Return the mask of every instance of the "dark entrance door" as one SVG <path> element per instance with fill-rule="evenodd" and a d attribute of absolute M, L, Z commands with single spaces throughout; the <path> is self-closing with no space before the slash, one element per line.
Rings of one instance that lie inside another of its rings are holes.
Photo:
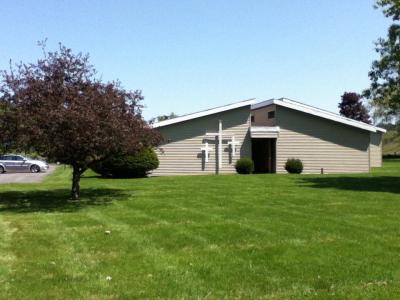
<path fill-rule="evenodd" d="M 276 161 L 275 159 L 276 155 L 276 139 L 268 138 L 253 138 L 252 141 L 252 158 L 254 162 L 255 173 L 275 173 Z"/>

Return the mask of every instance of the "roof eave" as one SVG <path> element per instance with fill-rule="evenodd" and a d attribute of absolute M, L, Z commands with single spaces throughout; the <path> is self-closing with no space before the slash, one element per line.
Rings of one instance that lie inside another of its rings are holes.
<path fill-rule="evenodd" d="M 166 126 L 186 121 L 218 113 L 243 107 L 248 106 L 250 106 L 255 103 L 256 99 L 250 99 L 242 101 L 210 109 L 189 114 L 179 117 L 163 121 L 157 122 L 153 124 L 152 125 L 153 128 L 157 128 Z"/>

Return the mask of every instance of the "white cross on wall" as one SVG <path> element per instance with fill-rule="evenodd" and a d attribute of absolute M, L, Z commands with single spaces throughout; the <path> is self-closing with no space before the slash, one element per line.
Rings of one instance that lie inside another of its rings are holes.
<path fill-rule="evenodd" d="M 222 141 L 223 137 L 222 132 L 222 122 L 223 121 L 219 120 L 219 128 L 218 132 L 214 133 L 206 133 L 206 136 L 218 136 L 218 168 L 220 169 L 222 166 Z"/>
<path fill-rule="evenodd" d="M 222 165 L 222 160 L 223 148 L 222 150 L 223 142 L 222 122 L 223 121 L 219 120 L 219 128 L 218 132 L 214 132 L 206 133 L 206 136 L 214 137 L 218 136 L 218 169 L 221 169 Z M 229 144 L 232 150 L 232 156 L 234 156 L 236 152 L 236 146 L 240 145 L 239 144 L 239 141 L 235 140 L 235 136 L 231 136 L 230 139 L 232 140 L 227 143 Z M 208 162 L 208 156 L 206 156 L 206 162 Z M 207 142 L 205 147 L 209 148 L 208 147 L 208 143 Z M 203 150 L 205 151 L 205 148 L 200 148 Z"/>
<path fill-rule="evenodd" d="M 228 142 L 228 145 L 232 146 L 231 147 L 232 152 L 232 156 L 235 156 L 236 150 L 236 146 L 239 145 L 239 142 L 235 140 L 235 138 L 233 135 L 230 142 Z"/>
<path fill-rule="evenodd" d="M 205 142 L 205 146 L 201 148 L 202 149 L 200 150 L 205 152 L 205 162 L 208 162 L 209 160 L 209 152 L 213 150 L 212 147 L 209 146 L 208 142 Z"/>

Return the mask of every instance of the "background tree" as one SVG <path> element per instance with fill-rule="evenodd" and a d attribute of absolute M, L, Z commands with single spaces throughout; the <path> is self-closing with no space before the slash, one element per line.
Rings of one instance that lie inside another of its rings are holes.
<path fill-rule="evenodd" d="M 15 129 L 16 128 L 16 124 L 15 115 L 11 113 L 12 107 L 6 102 L 1 100 L 1 97 L 0 100 L 0 130 L 1 128 L 0 135 L 0 154 L 2 153 L 9 152 L 13 148 L 13 144 L 12 133 Z"/>
<path fill-rule="evenodd" d="M 114 153 L 134 152 L 144 147 L 153 147 L 159 142 L 160 138 L 159 134 L 151 129 L 143 119 L 141 115 L 141 102 L 143 98 L 140 91 L 131 92 L 122 88 L 119 82 L 110 82 L 104 83 L 95 76 L 95 69 L 89 63 L 89 57 L 80 53 L 74 54 L 71 50 L 60 44 L 59 49 L 53 52 L 47 52 L 43 46 L 44 57 L 35 63 L 27 64 L 19 64 L 15 67 L 1 73 L 0 97 L 2 105 L 7 108 L 1 115 L 0 128 L 1 132 L 9 132 L 15 149 L 26 151 L 32 148 L 42 156 L 52 160 L 71 165 L 73 170 L 71 197 L 78 200 L 80 191 L 80 177 L 92 162 L 102 159 Z"/>
<path fill-rule="evenodd" d="M 388 30 L 388 34 L 386 39 L 380 38 L 376 43 L 376 50 L 380 57 L 379 59 L 373 62 L 369 75 L 371 82 L 370 88 L 364 91 L 364 95 L 371 100 L 371 104 L 375 109 L 376 114 L 383 116 L 390 116 L 398 118 L 400 114 L 400 24 L 398 23 L 400 19 L 400 1 L 396 0 L 378 0 L 375 7 L 382 9 L 385 16 L 392 19 L 393 23 Z"/>
<path fill-rule="evenodd" d="M 338 106 L 340 109 L 340 113 L 342 116 L 367 123 L 371 123 L 370 118 L 370 117 L 366 108 L 363 104 L 360 95 L 356 93 L 352 92 L 345 92 L 341 97 L 342 99 Z"/>
<path fill-rule="evenodd" d="M 149 123 L 152 124 L 156 122 L 160 122 L 165 120 L 172 119 L 178 117 L 178 115 L 173 112 L 172 112 L 168 115 L 160 115 L 154 118 L 150 119 Z"/>

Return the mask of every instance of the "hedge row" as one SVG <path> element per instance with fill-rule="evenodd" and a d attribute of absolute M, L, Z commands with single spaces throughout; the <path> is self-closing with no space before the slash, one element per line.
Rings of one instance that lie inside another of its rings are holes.
<path fill-rule="evenodd" d="M 155 169 L 158 167 L 159 163 L 157 156 L 153 149 L 146 148 L 136 153 L 129 155 L 117 155 L 111 156 L 106 159 L 97 162 L 91 165 L 91 169 L 104 177 L 123 178 L 135 178 L 146 177 L 150 171 Z"/>

